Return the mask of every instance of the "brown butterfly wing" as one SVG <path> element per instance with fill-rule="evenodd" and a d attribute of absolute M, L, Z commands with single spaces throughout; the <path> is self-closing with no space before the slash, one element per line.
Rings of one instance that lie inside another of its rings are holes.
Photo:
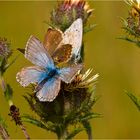
<path fill-rule="evenodd" d="M 45 48 L 46 48 L 50 55 L 52 55 L 57 47 L 58 47 L 59 44 L 62 40 L 62 32 L 56 29 L 49 28 L 44 38 L 44 42 L 43 43 Z"/>
<path fill-rule="evenodd" d="M 72 53 L 72 45 L 68 44 L 63 44 L 65 45 L 62 45 L 56 49 L 52 56 L 53 59 L 55 63 L 59 63 L 68 62 L 70 60 Z"/>

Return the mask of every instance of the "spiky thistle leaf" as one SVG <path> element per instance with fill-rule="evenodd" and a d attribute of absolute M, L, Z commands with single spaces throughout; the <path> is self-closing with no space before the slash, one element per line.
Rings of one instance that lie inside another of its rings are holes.
<path fill-rule="evenodd" d="M 84 130 L 86 129 L 83 128 L 76 128 L 71 132 L 69 134 L 66 138 L 66 140 L 70 140 L 71 139 L 79 133 Z"/>
<path fill-rule="evenodd" d="M 5 65 L 4 69 L 5 71 L 12 65 L 13 65 L 19 56 L 16 56 L 11 62 L 6 65 Z"/>
<path fill-rule="evenodd" d="M 24 115 L 23 117 L 22 115 L 22 120 L 23 122 L 27 122 L 32 124 L 43 129 L 47 130 L 48 131 L 55 132 L 55 130 L 51 124 L 50 127 L 48 122 L 48 127 L 46 123 L 45 125 L 41 120 L 36 119 L 33 117 L 29 115 Z"/>
<path fill-rule="evenodd" d="M 13 95 L 13 91 L 12 87 L 8 84 L 7 83 L 6 88 L 4 92 L 5 97 L 8 102 L 12 100 Z"/>
<path fill-rule="evenodd" d="M 97 25 L 98 24 L 93 24 L 89 25 L 85 27 L 83 33 L 84 31 L 84 35 L 85 34 L 93 30 Z"/>
<path fill-rule="evenodd" d="M 128 91 L 124 92 L 126 93 L 136 106 L 140 112 L 140 99 L 136 96 L 130 92 L 126 92 Z"/>

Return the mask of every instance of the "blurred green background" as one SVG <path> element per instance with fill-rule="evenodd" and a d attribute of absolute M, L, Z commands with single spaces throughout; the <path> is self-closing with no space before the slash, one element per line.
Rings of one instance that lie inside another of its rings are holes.
<path fill-rule="evenodd" d="M 89 33 L 84 36 L 85 46 L 85 64 L 86 68 L 94 68 L 94 73 L 99 73 L 100 75 L 97 85 L 96 90 L 96 95 L 101 95 L 100 99 L 94 107 L 93 109 L 95 112 L 102 113 L 104 117 L 96 119 L 91 120 L 93 131 L 94 138 L 140 138 L 140 113 L 136 107 L 124 92 L 124 90 L 132 91 L 132 92 L 140 96 L 140 49 L 134 45 L 124 41 L 116 39 L 118 37 L 122 35 L 120 16 L 126 18 L 128 13 L 128 6 L 122 1 L 90 1 L 90 7 L 95 9 L 93 16 L 90 18 L 90 22 L 98 24 L 93 31 Z M 24 113 L 33 114 L 29 107 L 27 103 L 22 96 L 28 90 L 21 87 L 16 81 L 15 76 L 18 71 L 23 67 L 28 66 L 30 63 L 15 49 L 18 48 L 24 48 L 27 41 L 30 35 L 32 34 L 43 40 L 43 37 L 48 27 L 49 26 L 43 23 L 44 20 L 49 21 L 50 12 L 57 3 L 54 1 L 30 2 L 6 1 L 0 1 L 0 36 L 8 38 L 12 44 L 12 48 L 14 51 L 13 55 L 11 59 L 20 54 L 20 56 L 14 65 L 9 69 L 5 75 L 5 78 L 9 84 L 10 83 L 14 90 L 14 103 L 19 107 L 21 112 Z M 12 138 L 24 138 L 24 137 L 19 127 L 14 125 L 11 121 L 8 115 L 9 107 L 1 93 L 0 96 L 0 112 L 2 116 L 4 116 L 7 123 L 9 132 Z M 33 138 L 44 138 L 48 139 L 55 138 L 57 137 L 53 134 L 30 124 L 26 124 L 27 129 L 32 139 Z M 76 138 L 87 138 L 85 131 L 76 136 Z"/>

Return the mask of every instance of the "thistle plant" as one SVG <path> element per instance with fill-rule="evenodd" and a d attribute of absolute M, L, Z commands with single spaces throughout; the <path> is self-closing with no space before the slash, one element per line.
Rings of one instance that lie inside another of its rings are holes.
<path fill-rule="evenodd" d="M 96 102 L 98 98 L 94 95 L 95 89 L 95 84 L 98 77 L 98 73 L 92 76 L 91 77 L 92 69 L 84 70 L 84 44 L 82 40 L 82 33 L 86 26 L 89 17 L 92 13 L 93 10 L 89 8 L 88 3 L 84 0 L 73 1 L 71 0 L 66 0 L 59 3 L 56 7 L 51 13 L 50 23 L 51 27 L 48 29 L 47 33 L 44 38 L 44 42 L 42 43 L 36 38 L 33 36 L 30 37 L 27 43 L 25 50 L 19 48 L 18 50 L 24 53 L 25 57 L 33 63 L 39 65 L 37 66 L 24 68 L 17 75 L 17 80 L 22 86 L 26 86 L 30 83 L 33 83 L 28 93 L 24 97 L 27 101 L 32 111 L 38 116 L 37 118 L 26 113 L 22 118 L 23 121 L 28 122 L 44 129 L 47 131 L 51 131 L 57 135 L 58 139 L 72 139 L 75 135 L 84 130 L 87 132 L 89 139 L 92 139 L 92 130 L 89 119 L 100 117 L 100 114 L 92 112 L 92 107 Z M 50 71 L 48 75 L 50 76 L 39 82 L 37 76 L 33 81 L 32 77 L 34 72 L 43 73 L 45 58 L 48 63 L 51 63 L 50 66 L 46 66 L 48 70 L 46 71 Z M 54 80 L 58 82 L 54 88 L 53 83 L 49 84 L 49 79 L 56 75 L 56 72 L 61 80 L 61 85 L 58 78 Z M 61 72 L 64 69 L 72 69 L 63 76 Z M 46 52 L 47 58 L 44 54 L 38 58 L 39 53 Z M 55 64 L 53 70 L 49 68 Z M 70 78 L 69 74 L 73 74 L 72 78 Z M 90 27 L 88 31 L 93 30 Z M 65 68 L 65 66 L 70 66 L 69 68 Z M 44 58 L 40 59 L 43 55 Z M 50 61 L 54 61 L 54 64 Z M 47 86 L 45 88 L 45 82 Z M 33 54 L 36 53 L 36 55 Z"/>
<path fill-rule="evenodd" d="M 124 1 L 128 4 L 130 8 L 129 13 L 127 19 L 123 19 L 122 17 L 123 23 L 123 27 L 122 27 L 125 31 L 125 35 L 122 37 L 119 38 L 130 42 L 135 44 L 136 46 L 140 47 L 140 1 L 138 0 L 126 0 Z M 130 92 L 126 91 L 126 93 L 134 103 L 140 111 L 140 97 L 137 96 Z"/>
<path fill-rule="evenodd" d="M 8 59 L 12 53 L 11 49 L 10 48 L 10 44 L 7 40 L 6 38 L 0 38 L 0 69 L 1 77 L 5 71 L 6 71 L 9 66 L 8 62 L 7 64 Z"/>
<path fill-rule="evenodd" d="M 14 120 L 15 124 L 19 126 L 23 132 L 26 138 L 29 139 L 29 136 L 24 126 L 23 125 L 21 120 L 20 117 L 19 109 L 15 106 L 12 100 L 13 95 L 13 91 L 11 86 L 5 82 L 4 77 L 4 75 L 7 69 L 14 63 L 17 58 L 17 57 L 13 60 L 10 62 L 9 63 L 9 58 L 12 54 L 11 45 L 6 38 L 0 38 L 0 83 L 3 94 L 9 106 L 9 111 L 11 112 L 7 115 L 11 116 L 12 120 Z M 8 134 L 7 128 L 8 126 L 6 124 L 4 119 L 0 116 L 0 134 L 2 138 L 7 140 L 10 139 L 9 132 Z"/>
<path fill-rule="evenodd" d="M 12 97 L 12 89 L 8 83 L 7 85 L 4 79 L 4 74 L 6 71 L 11 65 L 15 60 L 13 60 L 13 61 L 9 63 L 9 57 L 11 56 L 12 52 L 11 47 L 10 49 L 10 44 L 6 38 L 0 38 L 0 80 L 1 86 L 3 93 L 6 98 L 7 102 L 8 100 L 9 105 L 12 105 L 13 104 L 11 99 Z"/>

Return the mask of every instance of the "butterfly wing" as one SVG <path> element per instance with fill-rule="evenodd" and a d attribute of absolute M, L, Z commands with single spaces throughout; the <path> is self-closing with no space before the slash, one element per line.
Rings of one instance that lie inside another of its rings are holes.
<path fill-rule="evenodd" d="M 78 71 L 82 69 L 83 65 L 81 64 L 77 64 L 79 65 L 75 65 L 73 66 L 60 69 L 59 72 L 61 80 L 65 82 L 66 83 L 71 83 L 72 81 L 75 77 Z"/>
<path fill-rule="evenodd" d="M 63 34 L 60 30 L 56 29 L 49 28 L 44 38 L 44 45 L 47 50 L 51 56 L 53 54 L 55 50 L 58 46 L 59 44 L 62 40 L 62 36 Z"/>
<path fill-rule="evenodd" d="M 59 92 L 60 88 L 61 80 L 58 78 L 54 77 L 52 78 L 47 81 L 46 82 L 41 89 L 42 90 L 39 90 L 36 94 L 36 95 L 40 101 L 47 101 L 51 102 L 55 99 Z"/>
<path fill-rule="evenodd" d="M 75 57 L 81 58 L 77 55 L 80 55 L 80 53 L 79 53 L 81 49 L 82 41 L 83 27 L 83 23 L 81 18 L 79 18 L 72 23 L 72 24 L 64 33 L 62 42 L 59 44 L 68 44 L 72 45 L 72 55 Z"/>
<path fill-rule="evenodd" d="M 54 65 L 53 61 L 51 57 L 44 47 L 42 43 L 36 38 L 33 36 L 31 36 L 28 41 L 26 45 L 25 52 L 25 58 L 26 58 L 34 64 L 41 67 L 46 68 L 53 68 L 54 66 Z"/>
<path fill-rule="evenodd" d="M 23 86 L 25 87 L 29 85 L 31 83 L 40 83 L 38 82 L 42 81 L 46 74 L 46 71 L 36 66 L 31 66 L 33 67 L 28 67 L 24 68 L 19 72 L 17 73 L 16 78 L 19 83 Z"/>
<path fill-rule="evenodd" d="M 52 57 L 55 63 L 59 63 L 68 62 L 70 59 L 72 55 L 72 45 L 68 44 L 64 44 L 66 45 L 61 45 L 61 47 L 57 48 L 53 54 Z"/>

